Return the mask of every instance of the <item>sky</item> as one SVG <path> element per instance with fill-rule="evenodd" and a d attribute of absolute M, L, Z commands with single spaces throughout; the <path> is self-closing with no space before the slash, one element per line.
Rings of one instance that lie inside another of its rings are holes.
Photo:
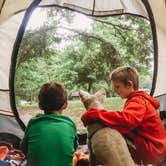
<path fill-rule="evenodd" d="M 46 18 L 46 13 L 45 12 L 41 12 L 41 10 L 39 9 L 35 9 L 32 14 L 28 22 L 27 29 L 35 29 L 41 26 L 42 26 L 43 22 L 45 21 L 47 17 Z"/>
<path fill-rule="evenodd" d="M 36 9 L 32 14 L 29 20 L 28 24 L 27 29 L 34 29 L 38 27 L 42 26 L 43 22 L 47 19 L 46 10 Z M 92 21 L 86 16 L 82 14 L 78 13 L 77 13 L 71 26 L 70 24 L 70 27 L 74 29 L 83 30 L 89 27 Z M 64 24 L 65 26 L 65 23 Z"/>
<path fill-rule="evenodd" d="M 91 19 L 84 15 L 79 13 L 78 12 L 75 16 L 73 21 L 72 24 L 69 24 L 62 19 L 61 22 L 62 25 L 60 26 L 66 27 L 72 29 L 74 29 L 84 31 L 86 29 L 90 28 L 92 21 Z M 38 28 L 43 25 L 44 22 L 47 18 L 46 10 L 38 9 L 36 9 L 32 14 L 27 25 L 27 29 L 33 29 L 31 30 Z M 69 36 L 73 34 L 73 32 L 69 30 L 61 28 L 57 29 L 56 28 L 56 32 L 60 35 L 65 36 Z M 64 37 L 64 41 L 63 39 L 58 45 L 58 48 L 61 49 L 62 49 L 68 45 L 70 45 L 71 41 L 67 40 Z M 55 47 L 55 45 L 52 46 Z"/>

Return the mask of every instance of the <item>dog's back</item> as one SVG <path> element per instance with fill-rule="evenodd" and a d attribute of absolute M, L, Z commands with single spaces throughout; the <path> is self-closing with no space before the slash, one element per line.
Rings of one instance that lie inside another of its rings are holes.
<path fill-rule="evenodd" d="M 93 166 L 95 165 L 93 153 L 98 164 L 105 166 L 133 166 L 135 165 L 128 150 L 127 145 L 124 139 L 118 131 L 109 127 L 107 127 L 100 123 L 91 123 L 93 124 L 89 124 L 87 128 L 88 132 L 89 140 L 89 147 L 92 154 L 90 154 L 91 164 Z M 82 91 L 80 91 L 80 97 L 86 109 L 91 108 L 91 107 L 99 109 L 103 109 L 103 105 L 106 94 L 104 89 L 100 89 L 96 94 L 92 95 L 86 92 Z"/>

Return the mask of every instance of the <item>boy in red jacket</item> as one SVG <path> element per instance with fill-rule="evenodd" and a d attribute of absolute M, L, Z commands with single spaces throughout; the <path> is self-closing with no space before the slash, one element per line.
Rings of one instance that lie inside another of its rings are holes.
<path fill-rule="evenodd" d="M 163 162 L 165 158 L 166 154 L 166 132 L 163 125 L 161 120 L 156 110 L 158 109 L 160 105 L 158 101 L 154 98 L 143 91 L 138 91 L 139 85 L 139 77 L 137 72 L 134 68 L 130 67 L 120 67 L 114 70 L 110 76 L 110 79 L 113 84 L 114 90 L 121 98 L 127 98 L 126 102 L 122 111 L 109 112 L 105 110 L 97 110 L 93 108 L 89 109 L 88 111 L 83 114 L 81 118 L 85 126 L 86 125 L 95 121 L 100 121 L 105 124 L 117 130 L 126 138 L 133 141 L 134 146 L 130 146 L 128 143 L 129 150 L 134 160 L 138 164 L 152 164 L 157 165 Z"/>

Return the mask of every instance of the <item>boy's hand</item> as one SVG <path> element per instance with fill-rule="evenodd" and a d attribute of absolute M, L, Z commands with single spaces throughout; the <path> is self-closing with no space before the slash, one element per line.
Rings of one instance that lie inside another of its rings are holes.
<path fill-rule="evenodd" d="M 82 114 L 81 119 L 84 125 L 85 126 L 86 126 L 90 123 L 92 123 L 96 121 L 96 119 L 95 115 L 98 114 L 98 110 L 92 108 L 88 110 Z"/>

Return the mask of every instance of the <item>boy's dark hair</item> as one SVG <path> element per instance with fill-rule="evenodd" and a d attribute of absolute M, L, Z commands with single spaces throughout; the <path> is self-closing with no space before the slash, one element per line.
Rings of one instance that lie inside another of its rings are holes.
<path fill-rule="evenodd" d="M 43 84 L 39 92 L 38 98 L 39 102 L 39 107 L 42 111 L 43 109 L 45 113 L 51 113 L 52 111 L 61 109 L 65 103 L 66 101 L 67 103 L 67 93 L 63 85 L 60 83 L 54 82 L 49 83 Z"/>
<path fill-rule="evenodd" d="M 119 81 L 123 83 L 125 85 L 127 85 L 128 81 L 132 81 L 133 83 L 134 89 L 137 90 L 138 90 L 139 86 L 139 77 L 138 73 L 136 69 L 132 67 L 125 66 L 123 67 L 118 67 L 117 69 L 113 70 L 113 71 L 110 75 L 110 80 L 115 81 Z"/>

